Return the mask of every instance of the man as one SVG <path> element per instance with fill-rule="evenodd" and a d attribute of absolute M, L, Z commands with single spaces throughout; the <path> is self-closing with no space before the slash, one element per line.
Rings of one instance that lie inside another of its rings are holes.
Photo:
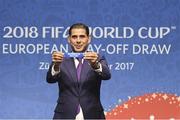
<path fill-rule="evenodd" d="M 54 119 L 75 119 L 82 112 L 84 119 L 105 119 L 103 108 L 100 101 L 100 94 L 101 80 L 106 80 L 110 79 L 111 75 L 105 58 L 101 56 L 95 52 L 90 52 L 86 50 L 91 40 L 89 34 L 89 30 L 87 26 L 81 23 L 78 23 L 71 26 L 69 30 L 69 34 L 68 41 L 71 46 L 73 53 L 84 53 L 84 57 L 82 59 L 76 58 L 68 58 L 64 56 L 64 53 L 60 52 L 54 52 L 52 55 L 52 64 L 47 74 L 47 83 L 58 83 L 59 89 L 59 96 L 55 110 Z"/>

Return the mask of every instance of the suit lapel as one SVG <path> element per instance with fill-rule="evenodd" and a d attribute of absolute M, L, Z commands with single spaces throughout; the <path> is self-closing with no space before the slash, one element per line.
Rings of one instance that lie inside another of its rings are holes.
<path fill-rule="evenodd" d="M 80 80 L 81 82 L 80 86 L 80 90 L 81 92 L 81 88 L 83 84 L 86 80 L 88 76 L 89 68 L 89 64 L 87 60 L 84 60 L 82 68 Z"/>
<path fill-rule="evenodd" d="M 70 74 L 69 74 L 71 77 L 72 82 L 73 82 L 76 89 L 78 89 L 77 78 L 77 74 L 75 66 L 74 59 L 72 58 L 65 60 L 67 61 L 65 65 L 66 65 L 66 67 Z"/>

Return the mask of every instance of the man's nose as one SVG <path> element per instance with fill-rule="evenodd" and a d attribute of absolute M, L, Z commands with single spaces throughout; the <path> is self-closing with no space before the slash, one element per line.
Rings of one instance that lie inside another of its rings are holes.
<path fill-rule="evenodd" d="M 77 37 L 77 41 L 78 43 L 82 41 L 81 40 L 80 37 Z"/>

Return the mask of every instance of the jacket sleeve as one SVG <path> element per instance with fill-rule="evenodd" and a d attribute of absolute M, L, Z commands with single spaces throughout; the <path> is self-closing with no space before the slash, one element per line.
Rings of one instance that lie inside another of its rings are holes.
<path fill-rule="evenodd" d="M 46 77 L 46 81 L 49 83 L 55 83 L 59 80 L 57 79 L 60 78 L 60 71 L 58 74 L 52 75 L 52 68 L 53 64 L 51 64 L 47 73 Z"/>
<path fill-rule="evenodd" d="M 106 60 L 104 56 L 100 57 L 102 56 L 99 56 L 99 60 L 98 60 L 102 66 L 102 72 L 98 73 L 100 78 L 100 79 L 105 80 L 109 80 L 111 78 L 111 74 Z"/>

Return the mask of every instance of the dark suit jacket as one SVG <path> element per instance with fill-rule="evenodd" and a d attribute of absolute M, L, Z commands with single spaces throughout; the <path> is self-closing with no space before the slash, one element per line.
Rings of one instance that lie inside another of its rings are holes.
<path fill-rule="evenodd" d="M 79 104 L 80 104 L 83 111 L 84 118 L 87 119 L 104 119 L 103 107 L 100 101 L 100 94 L 101 80 L 106 80 L 110 79 L 111 75 L 108 66 L 104 57 L 99 56 L 99 60 L 102 66 L 102 73 L 98 73 L 94 71 L 94 70 L 89 64 L 87 60 L 84 60 L 83 64 L 82 69 L 80 80 L 78 83 L 77 79 L 77 75 L 74 60 L 73 58 L 64 59 L 60 66 L 60 73 L 54 76 L 51 75 L 52 64 L 47 74 L 47 82 L 50 83 L 54 83 L 58 82 L 59 90 L 59 96 L 57 105 L 55 109 L 55 113 L 54 118 L 61 118 L 66 119 L 64 118 L 74 119 L 77 113 L 77 109 Z"/>

